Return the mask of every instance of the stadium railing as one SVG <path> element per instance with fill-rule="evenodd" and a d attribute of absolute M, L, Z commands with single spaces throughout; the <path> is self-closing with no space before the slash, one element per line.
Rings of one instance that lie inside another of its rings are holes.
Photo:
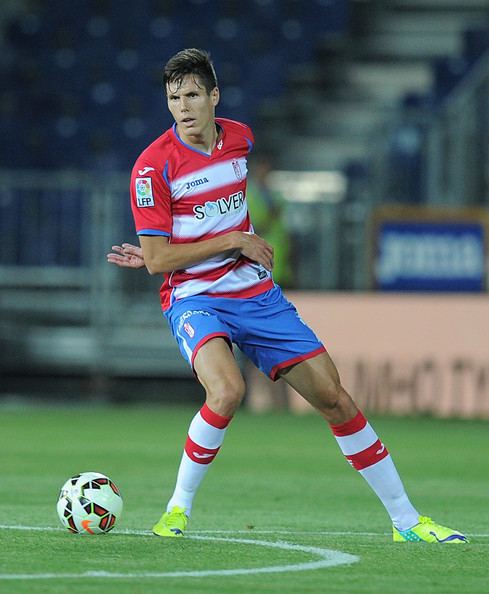
<path fill-rule="evenodd" d="M 29 372 L 123 376 L 164 375 L 171 377 L 189 376 L 191 372 L 181 358 L 168 329 L 161 317 L 157 294 L 159 279 L 153 278 L 141 271 L 124 271 L 108 264 L 105 255 L 113 244 L 133 240 L 134 232 L 128 211 L 127 176 L 118 174 L 99 176 L 76 172 L 63 172 L 1 171 L 0 176 L 0 231 L 2 235 L 0 258 L 0 372 Z"/>
<path fill-rule="evenodd" d="M 427 192 L 428 202 L 432 204 L 468 205 L 489 203 L 489 195 L 487 181 L 487 159 L 489 152 L 489 120 L 487 114 L 487 106 L 489 102 L 489 51 L 487 51 L 474 66 L 469 73 L 447 98 L 445 102 L 435 115 L 428 132 L 426 144 L 427 156 Z"/>

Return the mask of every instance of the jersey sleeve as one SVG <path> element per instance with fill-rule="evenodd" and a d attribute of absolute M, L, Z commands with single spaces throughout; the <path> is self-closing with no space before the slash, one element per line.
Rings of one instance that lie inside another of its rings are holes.
<path fill-rule="evenodd" d="M 244 131 L 244 136 L 248 145 L 248 152 L 251 153 L 254 147 L 255 141 L 254 135 L 250 127 L 244 124 L 243 123 Z"/>
<path fill-rule="evenodd" d="M 170 237 L 172 229 L 171 194 L 168 184 L 164 177 L 164 172 L 159 172 L 152 167 L 142 166 L 137 162 L 132 173 L 130 185 L 131 205 L 137 235 L 160 235 Z"/>
<path fill-rule="evenodd" d="M 245 140 L 248 146 L 248 153 L 251 153 L 254 147 L 255 141 L 254 135 L 250 127 L 246 124 L 239 122 L 232 122 L 234 125 L 234 130 L 238 132 Z"/>
<path fill-rule="evenodd" d="M 255 142 L 254 134 L 251 129 L 248 125 L 238 121 L 232 120 L 225 118 L 216 118 L 216 122 L 232 132 L 233 135 L 237 135 L 245 141 L 248 148 L 248 153 L 252 152 Z"/>

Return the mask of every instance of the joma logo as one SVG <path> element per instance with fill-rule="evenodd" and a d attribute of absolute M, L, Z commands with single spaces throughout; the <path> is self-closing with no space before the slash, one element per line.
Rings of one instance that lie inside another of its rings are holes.
<path fill-rule="evenodd" d="M 198 179 L 187 182 L 186 186 L 186 190 L 192 189 L 199 186 L 209 182 L 209 180 L 205 177 Z"/>

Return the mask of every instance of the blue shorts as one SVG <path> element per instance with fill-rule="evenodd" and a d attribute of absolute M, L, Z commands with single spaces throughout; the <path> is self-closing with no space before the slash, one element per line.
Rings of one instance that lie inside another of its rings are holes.
<path fill-rule="evenodd" d="M 274 380 L 278 379 L 278 374 L 280 370 L 324 352 L 325 348 L 313 332 L 301 319 L 296 309 L 284 296 L 279 286 L 275 285 L 273 289 L 251 298 L 222 298 L 199 295 L 176 301 L 165 313 L 173 334 L 177 341 L 182 355 L 192 367 L 194 359 L 200 347 L 213 337 L 224 337 L 230 344 L 235 343 L 251 360 L 257 367 Z"/>

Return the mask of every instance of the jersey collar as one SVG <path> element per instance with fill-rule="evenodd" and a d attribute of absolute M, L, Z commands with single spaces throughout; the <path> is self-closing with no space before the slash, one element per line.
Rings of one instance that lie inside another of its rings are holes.
<path fill-rule="evenodd" d="M 220 152 L 224 138 L 224 129 L 216 120 L 216 125 L 218 132 L 217 140 L 216 141 L 216 145 L 213 150 L 210 154 L 195 148 L 188 144 L 183 141 L 179 135 L 177 130 L 177 126 L 176 121 L 173 125 L 172 128 L 174 135 L 178 142 L 188 149 L 198 154 L 208 158 L 212 158 L 216 151 Z"/>

